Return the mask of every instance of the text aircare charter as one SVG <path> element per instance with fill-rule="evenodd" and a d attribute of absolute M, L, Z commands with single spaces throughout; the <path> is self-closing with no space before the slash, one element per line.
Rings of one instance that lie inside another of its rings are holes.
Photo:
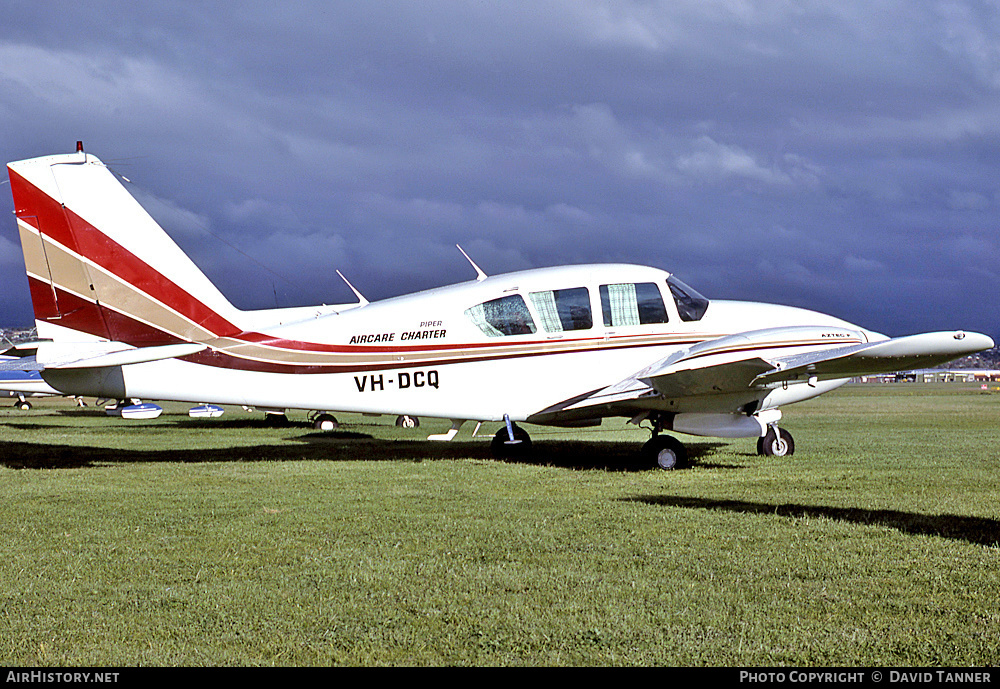
<path fill-rule="evenodd" d="M 357 344 L 395 343 L 397 333 L 394 332 L 390 333 L 381 333 L 361 334 L 353 335 L 348 343 L 352 345 Z M 428 330 L 407 331 L 400 333 L 399 341 L 409 341 L 429 339 L 438 339 L 446 337 L 447 329 L 434 329 Z"/>

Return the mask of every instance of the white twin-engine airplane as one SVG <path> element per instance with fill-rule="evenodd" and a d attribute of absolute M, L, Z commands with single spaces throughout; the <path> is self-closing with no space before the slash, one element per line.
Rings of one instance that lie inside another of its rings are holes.
<path fill-rule="evenodd" d="M 531 441 L 517 422 L 569 427 L 597 425 L 607 416 L 648 423 L 654 437 L 642 448 L 651 465 L 672 469 L 686 463 L 685 446 L 662 431 L 723 438 L 757 437 L 759 454 L 788 456 L 795 448 L 789 433 L 777 427 L 782 407 L 837 388 L 853 376 L 935 365 L 994 346 L 989 336 L 962 332 L 936 332 L 891 339 L 827 315 L 792 307 L 706 299 L 666 271 L 633 265 L 586 265 L 545 268 L 488 277 L 474 264 L 477 280 L 370 303 L 358 293 L 358 304 L 250 311 L 236 309 L 129 194 L 107 167 L 78 144 L 77 152 L 9 163 L 9 174 L 39 338 L 19 367 L 38 369 L 49 386 L 67 395 L 239 405 L 278 411 L 293 409 L 321 413 L 319 425 L 337 411 L 451 419 L 451 431 L 430 439 L 451 440 L 466 421 L 502 423 L 492 444 L 497 453 L 524 451 Z"/>

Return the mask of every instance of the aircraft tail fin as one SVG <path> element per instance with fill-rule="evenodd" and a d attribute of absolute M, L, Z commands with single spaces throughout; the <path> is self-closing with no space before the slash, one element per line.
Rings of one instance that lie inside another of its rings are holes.
<path fill-rule="evenodd" d="M 141 347 L 204 341 L 241 332 L 236 324 L 240 312 L 221 293 L 131 195 L 99 158 L 85 153 L 78 142 L 77 152 L 8 163 L 8 171 L 39 338 L 62 339 L 104 339 Z"/>

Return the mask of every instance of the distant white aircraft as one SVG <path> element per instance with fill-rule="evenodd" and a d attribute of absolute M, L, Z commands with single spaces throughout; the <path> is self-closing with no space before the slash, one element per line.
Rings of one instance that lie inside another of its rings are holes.
<path fill-rule="evenodd" d="M 279 413 L 292 408 L 313 412 L 318 426 L 340 411 L 450 419 L 451 431 L 430 439 L 451 440 L 465 421 L 501 423 L 492 445 L 498 454 L 524 451 L 531 441 L 517 422 L 569 427 L 595 425 L 608 416 L 648 423 L 654 437 L 643 448 L 651 464 L 670 469 L 685 464 L 685 446 L 664 431 L 711 437 L 757 437 L 760 454 L 787 455 L 795 450 L 790 434 L 777 426 L 783 406 L 833 390 L 854 376 L 935 365 L 994 346 L 989 336 L 961 331 L 928 333 L 892 339 L 830 316 L 792 307 L 733 301 L 709 301 L 666 271 L 634 265 L 586 265 L 546 268 L 487 277 L 471 260 L 477 280 L 371 303 L 358 294 L 358 304 L 252 311 L 237 310 L 129 194 L 105 165 L 79 146 L 77 152 L 9 163 L 8 168 L 39 338 L 32 361 L 48 384 L 63 394 L 240 405 Z"/>

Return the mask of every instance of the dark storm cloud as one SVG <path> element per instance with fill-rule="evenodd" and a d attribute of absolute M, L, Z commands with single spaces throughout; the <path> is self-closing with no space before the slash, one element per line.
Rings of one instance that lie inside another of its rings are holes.
<path fill-rule="evenodd" d="M 249 4 L 14 3 L 0 32 L 0 147 L 7 161 L 71 149 L 76 138 L 133 182 L 133 190 L 231 298 L 243 307 L 352 299 L 333 269 L 340 269 L 371 299 L 473 277 L 454 245 L 460 242 L 488 273 L 569 262 L 618 260 L 651 264 L 674 271 L 711 296 L 779 301 L 825 310 L 891 334 L 961 327 L 997 334 L 1000 71 L 1000 15 L 995 4 L 975 2 L 590 2 L 521 3 L 404 2 Z M 31 319 L 12 221 L 2 243 L 0 306 L 9 319 Z"/>

